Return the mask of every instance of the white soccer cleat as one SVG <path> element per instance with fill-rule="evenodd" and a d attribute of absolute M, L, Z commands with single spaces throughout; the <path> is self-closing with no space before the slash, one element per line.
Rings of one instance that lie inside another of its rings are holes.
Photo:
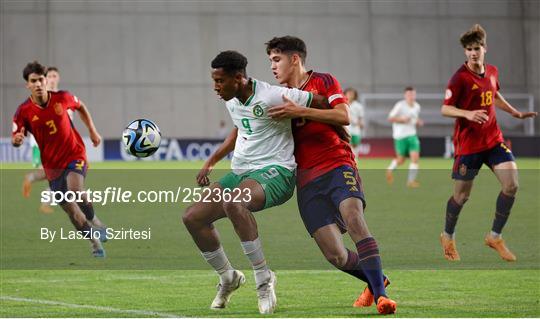
<path fill-rule="evenodd" d="M 271 314 L 273 313 L 277 303 L 277 298 L 275 292 L 275 288 L 277 280 L 274 272 L 270 271 L 270 279 L 266 282 L 257 287 L 258 303 L 259 310 L 261 314 Z"/>
<path fill-rule="evenodd" d="M 224 309 L 229 302 L 231 296 L 233 292 L 239 288 L 244 284 L 246 280 L 244 274 L 240 271 L 234 269 L 233 275 L 233 279 L 231 283 L 223 284 L 219 283 L 217 286 L 218 291 L 212 303 L 210 308 L 214 310 Z"/>

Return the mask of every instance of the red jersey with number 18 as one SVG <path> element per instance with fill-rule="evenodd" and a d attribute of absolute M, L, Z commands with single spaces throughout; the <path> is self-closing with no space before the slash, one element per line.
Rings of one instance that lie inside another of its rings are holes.
<path fill-rule="evenodd" d="M 31 132 L 34 136 L 40 150 L 42 163 L 49 181 L 59 177 L 63 170 L 67 167 L 69 163 L 75 160 L 86 160 L 85 146 L 81 137 L 73 125 L 67 111 L 80 108 L 80 100 L 66 91 L 53 92 L 49 91 L 49 99 L 44 108 L 33 101 L 31 97 L 18 107 L 13 119 L 13 126 L 12 135 L 18 134 L 24 126 L 26 131 Z"/>
<path fill-rule="evenodd" d="M 312 121 L 301 118 L 293 120 L 293 133 L 295 144 L 295 156 L 298 166 L 298 175 L 297 182 L 299 187 L 303 187 L 316 178 L 330 171 L 335 168 L 345 165 L 356 168 L 355 158 L 351 148 L 348 142 L 341 139 L 337 133 L 333 125 L 315 121 Z M 300 87 L 300 89 L 315 94 L 326 96 L 331 107 L 333 108 L 337 105 L 343 103 L 347 103 L 346 99 L 342 92 L 339 82 L 331 74 L 320 73 L 309 71 L 309 77 L 305 84 Z"/>
<path fill-rule="evenodd" d="M 444 105 L 449 105 L 466 110 L 486 110 L 489 120 L 482 124 L 470 121 L 464 118 L 457 118 L 455 122 L 454 136 L 453 138 L 455 150 L 455 155 L 464 155 L 481 152 L 492 148 L 503 141 L 502 133 L 497 123 L 496 118 L 494 102 L 496 96 L 499 89 L 498 72 L 496 66 L 485 64 L 485 74 L 480 75 L 469 69 L 465 62 L 452 77 L 449 82 L 445 94 Z"/>

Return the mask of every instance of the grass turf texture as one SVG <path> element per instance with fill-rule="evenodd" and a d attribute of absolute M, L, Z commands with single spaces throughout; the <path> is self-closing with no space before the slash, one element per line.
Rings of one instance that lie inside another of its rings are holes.
<path fill-rule="evenodd" d="M 116 240 L 105 244 L 109 256 L 104 260 L 92 259 L 86 242 L 66 240 L 50 243 L 39 239 L 39 227 L 72 229 L 65 215 L 58 207 L 53 215 L 44 215 L 37 212 L 40 184 L 35 184 L 31 199 L 23 199 L 20 194 L 20 185 L 28 164 L 2 164 L 0 317 L 95 317 L 202 316 L 253 317 L 258 315 L 252 273 L 247 269 L 248 284 L 236 294 L 229 309 L 216 313 L 207 309 L 215 293 L 216 277 L 203 260 L 180 221 L 180 216 L 188 203 L 148 204 L 114 204 L 96 207 L 96 213 L 112 228 L 152 229 L 152 241 Z M 484 169 L 477 178 L 470 200 L 462 212 L 457 230 L 458 247 L 463 261 L 449 264 L 443 258 L 437 239 L 444 222 L 444 208 L 452 190 L 449 174 L 451 160 L 422 159 L 420 176 L 421 188 L 413 190 L 405 188 L 406 169 L 396 172 L 396 183 L 389 187 L 384 180 L 384 169 L 390 160 L 360 160 L 359 164 L 368 202 L 366 216 L 371 230 L 379 243 L 386 272 L 393 281 L 388 294 L 399 302 L 399 316 L 427 317 L 539 317 L 540 238 L 539 201 L 538 197 L 540 161 L 536 159 L 520 159 L 520 190 L 505 232 L 505 239 L 518 257 L 517 263 L 504 263 L 495 253 L 483 245 L 483 236 L 490 228 L 499 184 L 489 170 Z M 342 272 L 333 271 L 303 227 L 293 198 L 287 203 L 256 215 L 263 245 L 269 264 L 278 274 L 278 305 L 276 317 L 349 317 L 376 314 L 376 309 L 352 309 L 351 304 L 364 285 Z M 108 186 L 142 189 L 169 189 L 177 186 L 194 187 L 194 177 L 201 162 L 125 162 L 93 163 L 85 186 L 101 190 Z M 250 268 L 229 222 L 224 220 L 217 222 L 225 249 L 236 268 Z M 352 248 L 348 235 L 344 241 Z M 214 179 L 224 172 L 215 172 Z M 227 168 L 226 162 L 219 167 Z"/>

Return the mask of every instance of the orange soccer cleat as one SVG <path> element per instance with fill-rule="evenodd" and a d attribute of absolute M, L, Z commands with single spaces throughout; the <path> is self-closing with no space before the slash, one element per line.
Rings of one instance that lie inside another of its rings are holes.
<path fill-rule="evenodd" d="M 488 234 L 485 238 L 485 245 L 486 245 L 493 249 L 497 251 L 502 259 L 510 262 L 515 261 L 517 260 L 516 256 L 508 249 L 506 245 L 504 240 L 501 238 L 495 238 Z"/>
<path fill-rule="evenodd" d="M 22 193 L 24 198 L 29 198 L 30 196 L 32 185 L 31 181 L 25 176 L 23 183 Z"/>
<path fill-rule="evenodd" d="M 353 307 L 359 308 L 362 307 L 367 307 L 371 306 L 374 302 L 374 296 L 367 286 L 353 304 Z M 387 277 L 384 279 L 384 283 L 385 289 L 390 283 L 390 282 Z"/>
<path fill-rule="evenodd" d="M 377 304 L 377 309 L 380 315 L 381 314 L 385 314 L 383 315 L 389 314 L 393 314 L 396 312 L 397 304 L 396 302 L 384 296 L 380 296 L 378 299 Z"/>
<path fill-rule="evenodd" d="M 418 188 L 420 187 L 420 183 L 418 181 L 415 180 L 407 182 L 406 186 L 409 188 Z"/>
<path fill-rule="evenodd" d="M 388 169 L 386 172 L 386 179 L 388 184 L 391 185 L 393 184 L 394 180 L 394 178 L 392 170 Z"/>
<path fill-rule="evenodd" d="M 440 241 L 443 249 L 444 255 L 445 258 L 450 261 L 459 261 L 460 259 L 459 253 L 457 251 L 456 247 L 456 243 L 454 239 L 450 238 L 443 233 L 441 233 L 440 237 Z"/>

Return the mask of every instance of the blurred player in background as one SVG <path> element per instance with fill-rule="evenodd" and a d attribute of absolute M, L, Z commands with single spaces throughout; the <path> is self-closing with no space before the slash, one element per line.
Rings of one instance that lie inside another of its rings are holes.
<path fill-rule="evenodd" d="M 27 132 L 28 137 L 32 148 L 32 166 L 37 169 L 25 175 L 23 182 L 23 195 L 26 199 L 30 196 L 32 185 L 32 183 L 42 181 L 46 179 L 46 175 L 41 163 L 41 156 L 39 148 L 35 139 L 31 133 Z M 60 79 L 59 71 L 57 67 L 52 66 L 47 68 L 47 91 L 57 92 Z M 46 214 L 52 213 L 54 211 L 50 203 L 42 202 L 40 206 L 39 211 Z M 51 191 L 48 186 L 45 191 Z M 72 118 L 72 113 L 70 113 L 70 118 Z M 70 109 L 68 112 L 72 112 Z"/>
<path fill-rule="evenodd" d="M 275 120 L 269 117 L 268 107 L 283 104 L 283 99 L 290 99 L 303 106 L 327 106 L 326 98 L 296 89 L 291 89 L 275 86 L 247 77 L 246 71 L 247 59 L 241 54 L 235 51 L 224 51 L 217 55 L 211 64 L 215 91 L 224 101 L 235 126 L 223 143 L 204 164 L 197 177 L 197 183 L 202 186 L 210 185 L 209 175 L 217 162 L 234 150 L 231 166 L 233 171 L 211 185 L 212 194 L 222 194 L 225 189 L 242 191 L 241 201 L 236 202 L 219 199 L 197 203 L 187 208 L 182 220 L 205 260 L 213 267 L 220 277 L 217 294 L 211 305 L 211 309 L 221 309 L 226 307 L 232 293 L 245 282 L 244 274 L 232 267 L 220 243 L 219 234 L 212 223 L 226 216 L 230 219 L 241 242 L 242 249 L 253 267 L 258 299 L 259 311 L 263 314 L 273 313 L 276 303 L 275 287 L 276 279 L 275 274 L 268 268 L 258 233 L 256 221 L 252 213 L 284 203 L 293 195 L 296 177 L 295 172 L 294 145 L 290 120 Z"/>
<path fill-rule="evenodd" d="M 272 108 L 269 113 L 276 118 L 293 118 L 293 132 L 295 143 L 295 157 L 298 165 L 297 194 L 299 211 L 308 232 L 312 236 L 327 260 L 337 268 L 369 284 L 354 304 L 355 307 L 371 306 L 375 300 L 379 314 L 395 313 L 397 304 L 386 296 L 385 287 L 389 282 L 383 274 L 381 260 L 377 243 L 370 233 L 364 218 L 365 199 L 353 152 L 348 142 L 340 137 L 339 130 L 350 123 L 347 101 L 342 92 L 339 82 L 330 74 L 307 71 L 304 66 L 307 54 L 306 44 L 297 37 L 286 36 L 272 38 L 266 45 L 266 51 L 270 59 L 273 75 L 280 84 L 327 96 L 331 110 L 321 110 L 299 107 L 292 103 Z M 356 247 L 356 252 L 347 249 L 343 243 L 342 234 L 347 230 Z"/>
<path fill-rule="evenodd" d="M 350 124 L 347 128 L 351 137 L 350 143 L 353 149 L 355 155 L 358 156 L 360 143 L 361 143 L 362 130 L 364 129 L 364 123 L 365 111 L 364 107 L 358 100 L 358 93 L 356 89 L 351 88 L 347 88 L 344 92 L 346 98 L 350 108 Z"/>
<path fill-rule="evenodd" d="M 12 144 L 18 148 L 24 141 L 27 131 L 33 134 L 40 149 L 42 162 L 51 190 L 65 193 L 66 191 L 84 192 L 84 180 L 87 169 L 86 153 L 83 141 L 67 114 L 67 109 L 78 110 L 82 120 L 89 130 L 91 139 L 95 146 L 99 145 L 101 138 L 95 127 L 87 107 L 76 97 L 65 91 L 54 92 L 47 90 L 47 68 L 35 61 L 27 64 L 23 71 L 23 77 L 26 82 L 26 87 L 31 93 L 30 97 L 19 106 L 13 118 Z M 100 233 L 99 238 L 89 238 L 94 257 L 105 257 L 105 252 L 100 241 L 106 241 L 105 228 L 95 214 L 91 204 L 83 194 L 83 203 L 65 202 L 60 203 L 63 210 L 67 213 L 76 229 L 85 233 L 93 232 L 91 227 L 94 226 Z"/>
<path fill-rule="evenodd" d="M 495 215 L 491 230 L 485 237 L 485 244 L 497 251 L 501 258 L 507 261 L 515 261 L 516 257 L 507 247 L 501 236 L 502 230 L 508 219 L 518 187 L 518 171 L 512 151 L 504 144 L 503 136 L 496 119 L 495 106 L 519 119 L 533 118 L 538 112 L 520 112 L 508 103 L 499 91 L 498 69 L 494 66 L 484 63 L 487 50 L 486 31 L 477 24 L 461 36 L 460 40 L 467 60 L 456 72 L 449 81 L 445 94 L 445 98 L 441 111 L 444 116 L 456 118 L 454 134 L 455 158 L 453 167 L 454 191 L 447 203 L 445 228 L 440 237 L 445 259 L 452 261 L 460 260 L 455 241 L 455 228 L 461 209 L 468 199 L 472 189 L 474 179 L 483 164 L 488 165 L 501 184 L 501 191 L 497 197 Z"/>
<path fill-rule="evenodd" d="M 420 142 L 417 135 L 416 126 L 423 126 L 423 122 L 419 116 L 421 108 L 416 101 L 416 90 L 412 87 L 406 87 L 404 91 L 404 99 L 397 102 L 389 114 L 388 119 L 392 124 L 394 144 L 395 148 L 396 156 L 387 168 L 386 177 L 388 183 L 392 184 L 394 180 L 393 174 L 393 170 L 404 163 L 406 157 L 410 157 L 409 172 L 406 186 L 416 188 L 420 186 L 416 179 L 419 167 L 420 149 Z"/>

